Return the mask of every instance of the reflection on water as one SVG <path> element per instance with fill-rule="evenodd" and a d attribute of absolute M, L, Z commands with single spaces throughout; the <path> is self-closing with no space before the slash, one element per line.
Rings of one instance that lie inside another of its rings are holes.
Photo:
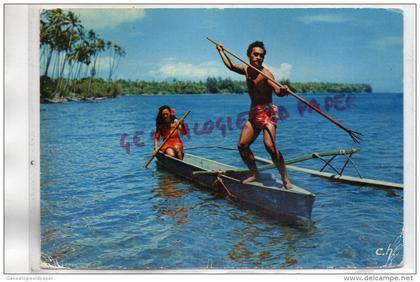
<path fill-rule="evenodd" d="M 186 194 L 185 193 L 184 191 L 180 191 L 175 188 L 175 184 L 179 182 L 175 179 L 172 179 L 160 177 L 158 179 L 158 183 L 160 190 L 158 191 L 154 190 L 159 193 L 157 194 L 161 197 L 170 199 L 171 198 L 179 198 Z"/>
<path fill-rule="evenodd" d="M 187 192 L 179 190 L 175 187 L 179 181 L 175 178 L 164 177 L 166 176 L 158 172 L 157 175 L 157 182 L 158 186 L 151 191 L 156 194 L 157 197 L 164 199 L 160 204 L 156 207 L 158 212 L 166 217 L 171 219 L 175 221 L 179 225 L 189 223 L 189 206 L 187 203 L 183 203 L 182 198 Z"/>
<path fill-rule="evenodd" d="M 276 267 L 280 266 L 286 268 L 292 266 L 298 263 L 298 259 L 304 258 L 299 253 L 301 248 L 316 248 L 316 244 L 308 244 L 317 230 L 313 225 L 308 229 L 304 229 L 298 230 L 292 226 L 278 225 L 278 221 L 272 218 L 257 216 L 249 216 L 253 213 L 236 218 L 244 224 L 241 229 L 233 231 L 230 235 L 238 240 L 228 252 L 228 257 L 240 265 L 258 267 L 264 265 L 265 268 Z"/>

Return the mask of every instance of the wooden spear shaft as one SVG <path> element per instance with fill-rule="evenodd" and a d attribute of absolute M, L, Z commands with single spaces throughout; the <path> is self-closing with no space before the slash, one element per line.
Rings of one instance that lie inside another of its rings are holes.
<path fill-rule="evenodd" d="M 354 131 L 351 130 L 340 123 L 311 104 L 297 94 L 290 90 L 288 92 L 294 97 L 326 118 L 345 131 L 350 135 L 354 142 L 359 143 L 361 139 L 359 135 L 363 135 L 361 133 Z M 282 85 L 273 79 L 269 77 L 261 71 L 236 55 L 232 52 L 227 49 L 223 46 L 223 49 L 225 51 L 241 62 L 245 64 L 253 69 L 262 75 L 267 79 L 274 83 L 280 87 L 282 87 Z M 216 45 L 220 45 L 222 46 L 221 44 L 208 37 L 207 38 L 207 39 Z"/>

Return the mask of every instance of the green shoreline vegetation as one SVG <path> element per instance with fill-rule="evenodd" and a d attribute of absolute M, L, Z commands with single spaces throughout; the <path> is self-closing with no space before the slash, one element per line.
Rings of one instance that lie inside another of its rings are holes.
<path fill-rule="evenodd" d="M 243 81 L 210 77 L 205 81 L 200 81 L 196 82 L 190 81 L 155 82 L 119 80 L 115 81 L 107 81 L 101 78 L 90 79 L 89 77 L 70 81 L 64 80 L 65 84 L 73 85 L 67 91 L 58 95 L 54 92 L 60 79 L 52 79 L 48 77 L 41 77 L 41 102 L 58 102 L 88 100 L 92 100 L 117 97 L 119 95 L 138 95 L 147 94 L 151 95 L 190 94 L 216 94 L 220 93 L 227 94 L 247 93 L 246 83 Z M 319 82 L 297 83 L 291 83 L 288 81 L 280 81 L 280 83 L 288 85 L 294 92 L 301 93 L 368 93 L 372 92 L 372 88 L 367 84 L 317 83 Z"/>
<path fill-rule="evenodd" d="M 41 102 L 50 103 L 71 101 L 92 100 L 111 98 L 121 95 L 154 94 L 197 94 L 220 93 L 247 93 L 246 82 L 223 78 L 209 77 L 204 81 L 179 81 L 175 80 L 160 82 L 121 80 L 113 80 L 121 59 L 126 53 L 122 47 L 111 41 L 102 38 L 92 30 L 86 30 L 75 13 L 60 9 L 42 10 L 40 20 L 40 60 L 41 64 L 40 89 Z M 296 93 L 339 93 L 372 92 L 370 85 L 362 84 L 320 83 L 316 82 L 298 83 L 290 83 L 290 81 L 280 81 L 280 83 L 288 85 Z M 108 77 L 105 79 L 98 75 L 100 71 Z M 101 65 L 100 61 L 107 62 Z"/>

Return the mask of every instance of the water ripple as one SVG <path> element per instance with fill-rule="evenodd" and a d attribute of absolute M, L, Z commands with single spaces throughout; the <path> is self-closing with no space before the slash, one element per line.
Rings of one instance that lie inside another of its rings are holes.
<path fill-rule="evenodd" d="M 240 130 L 235 123 L 236 115 L 249 108 L 247 95 L 175 95 L 171 96 L 126 96 L 97 103 L 41 104 L 41 207 L 42 253 L 66 267 L 78 269 L 136 269 L 275 268 L 338 268 L 395 267 L 402 263 L 402 250 L 390 261 L 384 256 L 376 256 L 376 250 L 387 247 L 399 237 L 403 221 L 403 195 L 401 191 L 389 192 L 369 187 L 349 185 L 317 178 L 291 171 L 290 175 L 294 183 L 311 191 L 316 195 L 312 218 L 315 223 L 308 229 L 293 228 L 215 195 L 193 184 L 156 167 L 153 162 L 146 172 L 142 166 L 151 153 L 153 143 L 149 135 L 153 129 L 156 111 L 161 104 L 168 104 L 176 108 L 178 115 L 188 109 L 194 109 L 187 121 L 193 127 L 195 123 L 202 125 L 206 120 L 220 117 L 233 119 L 233 126 L 223 135 L 219 129 L 207 134 L 199 135 L 191 131 L 190 139 L 184 138 L 186 147 L 214 144 L 235 147 Z M 363 176 L 398 182 L 403 180 L 403 134 L 402 95 L 370 95 L 356 95 L 355 106 L 345 111 L 336 111 L 328 113 L 349 127 L 363 132 L 364 140 L 355 157 Z M 275 101 L 288 109 L 290 117 L 279 124 L 277 136 L 279 147 L 287 159 L 307 153 L 356 147 L 345 133 L 315 114 L 307 112 L 302 116 L 298 113 L 295 100 L 289 97 Z M 201 150 L 190 151 L 243 167 L 237 151 Z M 260 136 L 252 147 L 256 155 L 268 158 Z M 133 141 L 135 131 L 143 131 L 142 141 L 145 146 L 136 146 Z M 130 143 L 130 153 L 120 146 L 120 138 L 125 132 L 128 136 L 126 142 Z M 326 95 L 308 95 L 308 99 L 324 99 Z M 206 112 L 194 112 L 205 103 Z M 314 162 L 308 162 L 307 166 L 320 167 Z M 356 171 L 349 166 L 349 173 L 355 175 Z"/>

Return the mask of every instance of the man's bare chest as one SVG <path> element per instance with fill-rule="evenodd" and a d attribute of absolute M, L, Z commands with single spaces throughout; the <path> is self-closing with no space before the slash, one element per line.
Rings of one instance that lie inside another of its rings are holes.
<path fill-rule="evenodd" d="M 258 75 L 255 77 L 247 77 L 246 81 L 247 81 L 248 88 L 252 88 L 254 90 L 264 90 L 268 88 L 269 88 L 269 86 L 266 79 L 262 75 Z"/>

